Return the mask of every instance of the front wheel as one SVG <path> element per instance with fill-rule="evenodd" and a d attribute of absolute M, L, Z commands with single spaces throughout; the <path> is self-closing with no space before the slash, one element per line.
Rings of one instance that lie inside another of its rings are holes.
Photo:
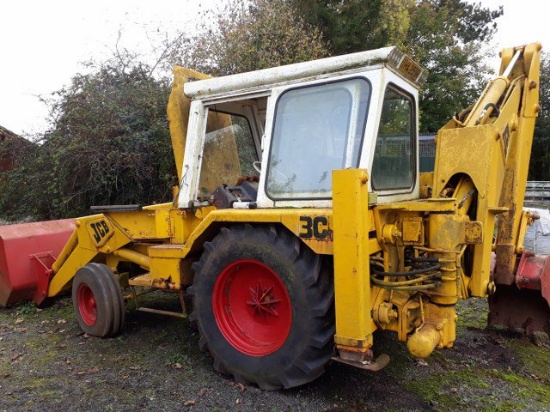
<path fill-rule="evenodd" d="M 121 330 L 124 324 L 125 313 L 124 302 L 120 286 L 112 271 L 106 265 L 97 263 L 89 263 L 77 271 L 73 280 L 72 291 L 72 299 L 77 321 L 81 329 L 90 336 L 106 337 L 118 334 Z"/>
<path fill-rule="evenodd" d="M 208 350 L 214 358 L 215 368 L 220 372 L 232 374 L 238 382 L 255 383 L 263 389 L 291 388 L 312 381 L 324 372 L 324 366 L 330 359 L 333 353 L 334 317 L 332 276 L 326 261 L 311 251 L 296 238 L 285 230 L 278 230 L 273 226 L 256 226 L 246 225 L 224 228 L 212 241 L 205 244 L 205 250 L 199 262 L 194 265 L 195 281 L 189 291 L 194 299 L 192 320 L 196 321 L 201 337 L 201 347 Z"/>

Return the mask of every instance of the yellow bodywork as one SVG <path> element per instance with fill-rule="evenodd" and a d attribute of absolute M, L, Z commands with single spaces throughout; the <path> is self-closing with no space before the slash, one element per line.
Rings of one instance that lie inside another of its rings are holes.
<path fill-rule="evenodd" d="M 513 72 L 494 80 L 474 107 L 450 121 L 437 135 L 435 172 L 420 176 L 421 199 L 385 204 L 375 204 L 376 196 L 369 192 L 369 171 L 358 169 L 334 170 L 332 208 L 244 209 L 217 209 L 211 205 L 181 210 L 169 203 L 126 212 L 106 211 L 102 214 L 77 219 L 77 229 L 54 265 L 48 296 L 54 296 L 69 286 L 77 270 L 89 262 L 103 262 L 116 271 L 121 262 L 129 262 L 141 268 L 142 275 L 129 280 L 129 284 L 171 290 L 182 290 L 193 283 L 191 264 L 199 259 L 205 241 L 209 241 L 224 227 L 238 223 L 284 226 L 317 254 L 333 256 L 336 325 L 335 342 L 339 358 L 360 363 L 372 358 L 373 332 L 379 329 L 394 331 L 415 357 L 426 357 L 436 348 L 451 347 L 455 341 L 456 321 L 455 305 L 459 299 L 474 296 L 486 297 L 494 288 L 491 272 L 491 256 L 494 249 L 503 273 L 512 272 L 529 217 L 520 213 L 524 192 L 514 182 L 526 180 L 534 122 L 537 112 L 540 45 L 530 45 L 523 50 L 521 65 L 527 69 L 525 74 Z M 178 175 L 181 180 L 189 106 L 182 87 L 188 77 L 201 77 L 197 73 L 178 69 L 169 107 L 170 124 Z M 233 182 L 240 171 L 234 147 L 224 149 L 230 161 L 213 160 L 202 171 Z M 415 266 L 407 263 L 411 259 L 430 261 L 432 267 L 413 276 Z M 213 115 L 208 122 L 218 122 L 216 130 L 230 124 L 230 119 L 224 115 Z M 503 52 L 503 72 L 518 50 L 511 49 Z M 497 104 L 501 116 L 490 116 Z M 498 225 L 497 241 L 492 238 Z"/>
<path fill-rule="evenodd" d="M 352 356 L 356 354 L 361 360 L 373 344 L 372 334 L 376 329 L 371 314 L 371 292 L 369 262 L 365 257 L 379 250 L 378 242 L 369 242 L 369 234 L 375 229 L 372 214 L 368 212 L 368 174 L 364 170 L 349 169 L 333 171 L 334 246 L 335 305 L 337 313 L 345 313 L 345 316 L 337 316 L 335 342 L 341 352 Z"/>
<path fill-rule="evenodd" d="M 192 283 L 192 273 L 180 270 L 189 266 L 187 259 L 196 260 L 194 254 L 201 250 L 203 241 L 213 236 L 209 233 L 213 227 L 236 223 L 281 224 L 300 237 L 318 254 L 333 254 L 332 229 L 332 209 L 324 209 L 302 210 L 298 209 L 268 210 L 251 210 L 245 213 L 239 210 L 230 209 L 218 210 L 213 207 L 200 208 L 192 212 L 173 209 L 171 203 L 144 208 L 138 211 L 126 212 L 111 212 L 77 219 L 77 229 L 60 255 L 54 267 L 56 273 L 50 284 L 48 296 L 55 296 L 64 288 L 70 285 L 70 281 L 78 269 L 91 261 L 106 261 L 109 266 L 115 269 L 120 261 L 128 261 L 138 265 L 149 272 L 151 286 L 173 289 L 179 289 Z M 323 240 L 312 238 L 303 238 L 306 232 L 304 221 L 305 217 L 313 221 L 317 217 L 322 217 L 322 223 L 317 224 L 317 230 L 327 231 L 327 238 Z M 108 228 L 99 233 L 95 227 Z"/>
<path fill-rule="evenodd" d="M 207 132 L 222 130 L 232 138 L 216 139 L 210 144 L 205 144 L 203 151 L 203 165 L 200 180 L 203 185 L 202 192 L 211 193 L 216 187 L 221 179 L 229 182 L 236 181 L 241 175 L 238 155 L 235 138 L 230 131 L 231 119 L 229 115 L 213 112 L 208 113 Z M 212 77 L 183 67 L 175 67 L 173 71 L 174 75 L 174 80 L 167 108 L 173 152 L 179 181 L 182 179 L 182 168 L 188 129 L 189 113 L 191 109 L 190 105 L 191 101 L 184 95 L 184 84 L 191 79 L 204 80 Z M 224 144 L 223 149 L 215 144 Z"/>

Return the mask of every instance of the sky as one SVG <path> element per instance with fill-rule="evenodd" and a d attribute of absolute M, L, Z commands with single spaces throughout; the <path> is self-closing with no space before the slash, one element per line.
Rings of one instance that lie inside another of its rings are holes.
<path fill-rule="evenodd" d="M 19 0 L 0 2 L 0 125 L 20 135 L 28 136 L 45 131 L 47 124 L 46 119 L 48 115 L 47 107 L 38 96 L 46 97 L 69 83 L 75 74 L 83 71 L 82 63 L 91 59 L 99 61 L 111 56 L 121 32 L 119 46 L 151 54 L 151 39 L 157 40 L 166 32 L 175 33 L 177 29 L 193 30 L 201 12 L 219 2 L 215 0 L 99 0 L 90 1 L 72 0 Z"/>
<path fill-rule="evenodd" d="M 151 52 L 152 39 L 157 39 L 166 32 L 173 33 L 178 29 L 192 31 L 204 10 L 218 7 L 225 0 L 96 0 L 89 2 L 78 0 L 17 0 L 19 1 L 0 1 L 0 125 L 18 134 L 28 137 L 44 132 L 47 126 L 48 107 L 40 100 L 40 96 L 46 97 L 70 83 L 72 77 L 83 70 L 82 62 L 92 59 L 101 60 L 111 55 L 120 36 L 119 45 L 145 54 Z M 546 14 L 542 9 L 543 0 L 478 0 L 483 6 L 495 9 L 500 5 L 504 6 L 504 16 L 498 20 L 499 30 L 493 42 L 495 50 L 516 45 L 539 41 L 550 50 L 550 31 L 547 27 Z M 493 68 L 497 70 L 498 60 L 492 59 Z"/>

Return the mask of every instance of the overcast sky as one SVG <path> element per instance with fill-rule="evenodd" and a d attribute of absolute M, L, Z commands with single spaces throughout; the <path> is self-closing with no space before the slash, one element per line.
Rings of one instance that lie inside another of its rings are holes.
<path fill-rule="evenodd" d="M 20 0 L 0 2 L 0 125 L 22 135 L 28 136 L 45 131 L 47 110 L 37 96 L 46 96 L 70 83 L 71 77 L 83 68 L 80 63 L 91 58 L 99 60 L 109 55 L 117 41 L 118 33 L 122 31 L 121 44 L 126 47 L 147 52 L 151 49 L 151 36 L 158 36 L 157 29 L 174 33 L 177 28 L 192 30 L 200 16 L 199 12 L 218 5 L 225 0 L 98 0 L 92 2 L 56 0 Z M 493 8 L 504 5 L 505 16 L 498 20 L 499 31 L 495 39 L 496 49 L 540 40 L 550 51 L 550 30 L 547 26 L 547 14 L 541 5 L 546 3 L 539 0 L 481 0 L 482 5 Z"/>
<path fill-rule="evenodd" d="M 151 38 L 158 38 L 165 30 L 173 33 L 178 29 L 193 28 L 202 11 L 221 1 L 211 0 L 96 0 L 92 1 L 66 0 L 17 0 L 19 1 L 0 1 L 0 125 L 19 134 L 28 135 L 43 131 L 46 126 L 47 109 L 37 96 L 46 96 L 70 83 L 71 76 L 82 70 L 81 63 L 90 59 L 99 60 L 110 56 L 121 31 L 120 44 L 132 50 L 140 50 L 146 53 L 151 51 Z"/>

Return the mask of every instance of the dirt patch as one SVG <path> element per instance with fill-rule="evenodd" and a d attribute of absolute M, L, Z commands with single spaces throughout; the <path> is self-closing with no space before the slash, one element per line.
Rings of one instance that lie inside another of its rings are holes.
<path fill-rule="evenodd" d="M 538 346 L 524 336 L 501 330 L 485 331 L 486 303 L 482 300 L 472 300 L 461 303 L 458 339 L 454 349 L 436 352 L 425 362 L 418 362 L 408 355 L 405 346 L 390 333 L 376 333 L 375 342 L 378 351 L 389 354 L 393 359 L 385 369 L 377 373 L 366 372 L 336 363 L 330 364 L 322 377 L 307 386 L 285 391 L 266 392 L 252 386 L 244 387 L 213 371 L 211 358 L 198 350 L 198 337 L 187 321 L 129 310 L 125 330 L 120 336 L 112 339 L 89 338 L 81 332 L 75 321 L 70 298 L 61 298 L 49 307 L 38 311 L 30 304 L 0 309 L 0 411 L 43 411 L 47 410 L 110 411 L 281 411 L 345 411 L 358 412 L 378 410 L 391 411 L 550 411 L 550 349 L 547 339 L 541 338 Z M 171 295 L 159 294 L 155 298 L 168 307 L 178 303 Z"/>

